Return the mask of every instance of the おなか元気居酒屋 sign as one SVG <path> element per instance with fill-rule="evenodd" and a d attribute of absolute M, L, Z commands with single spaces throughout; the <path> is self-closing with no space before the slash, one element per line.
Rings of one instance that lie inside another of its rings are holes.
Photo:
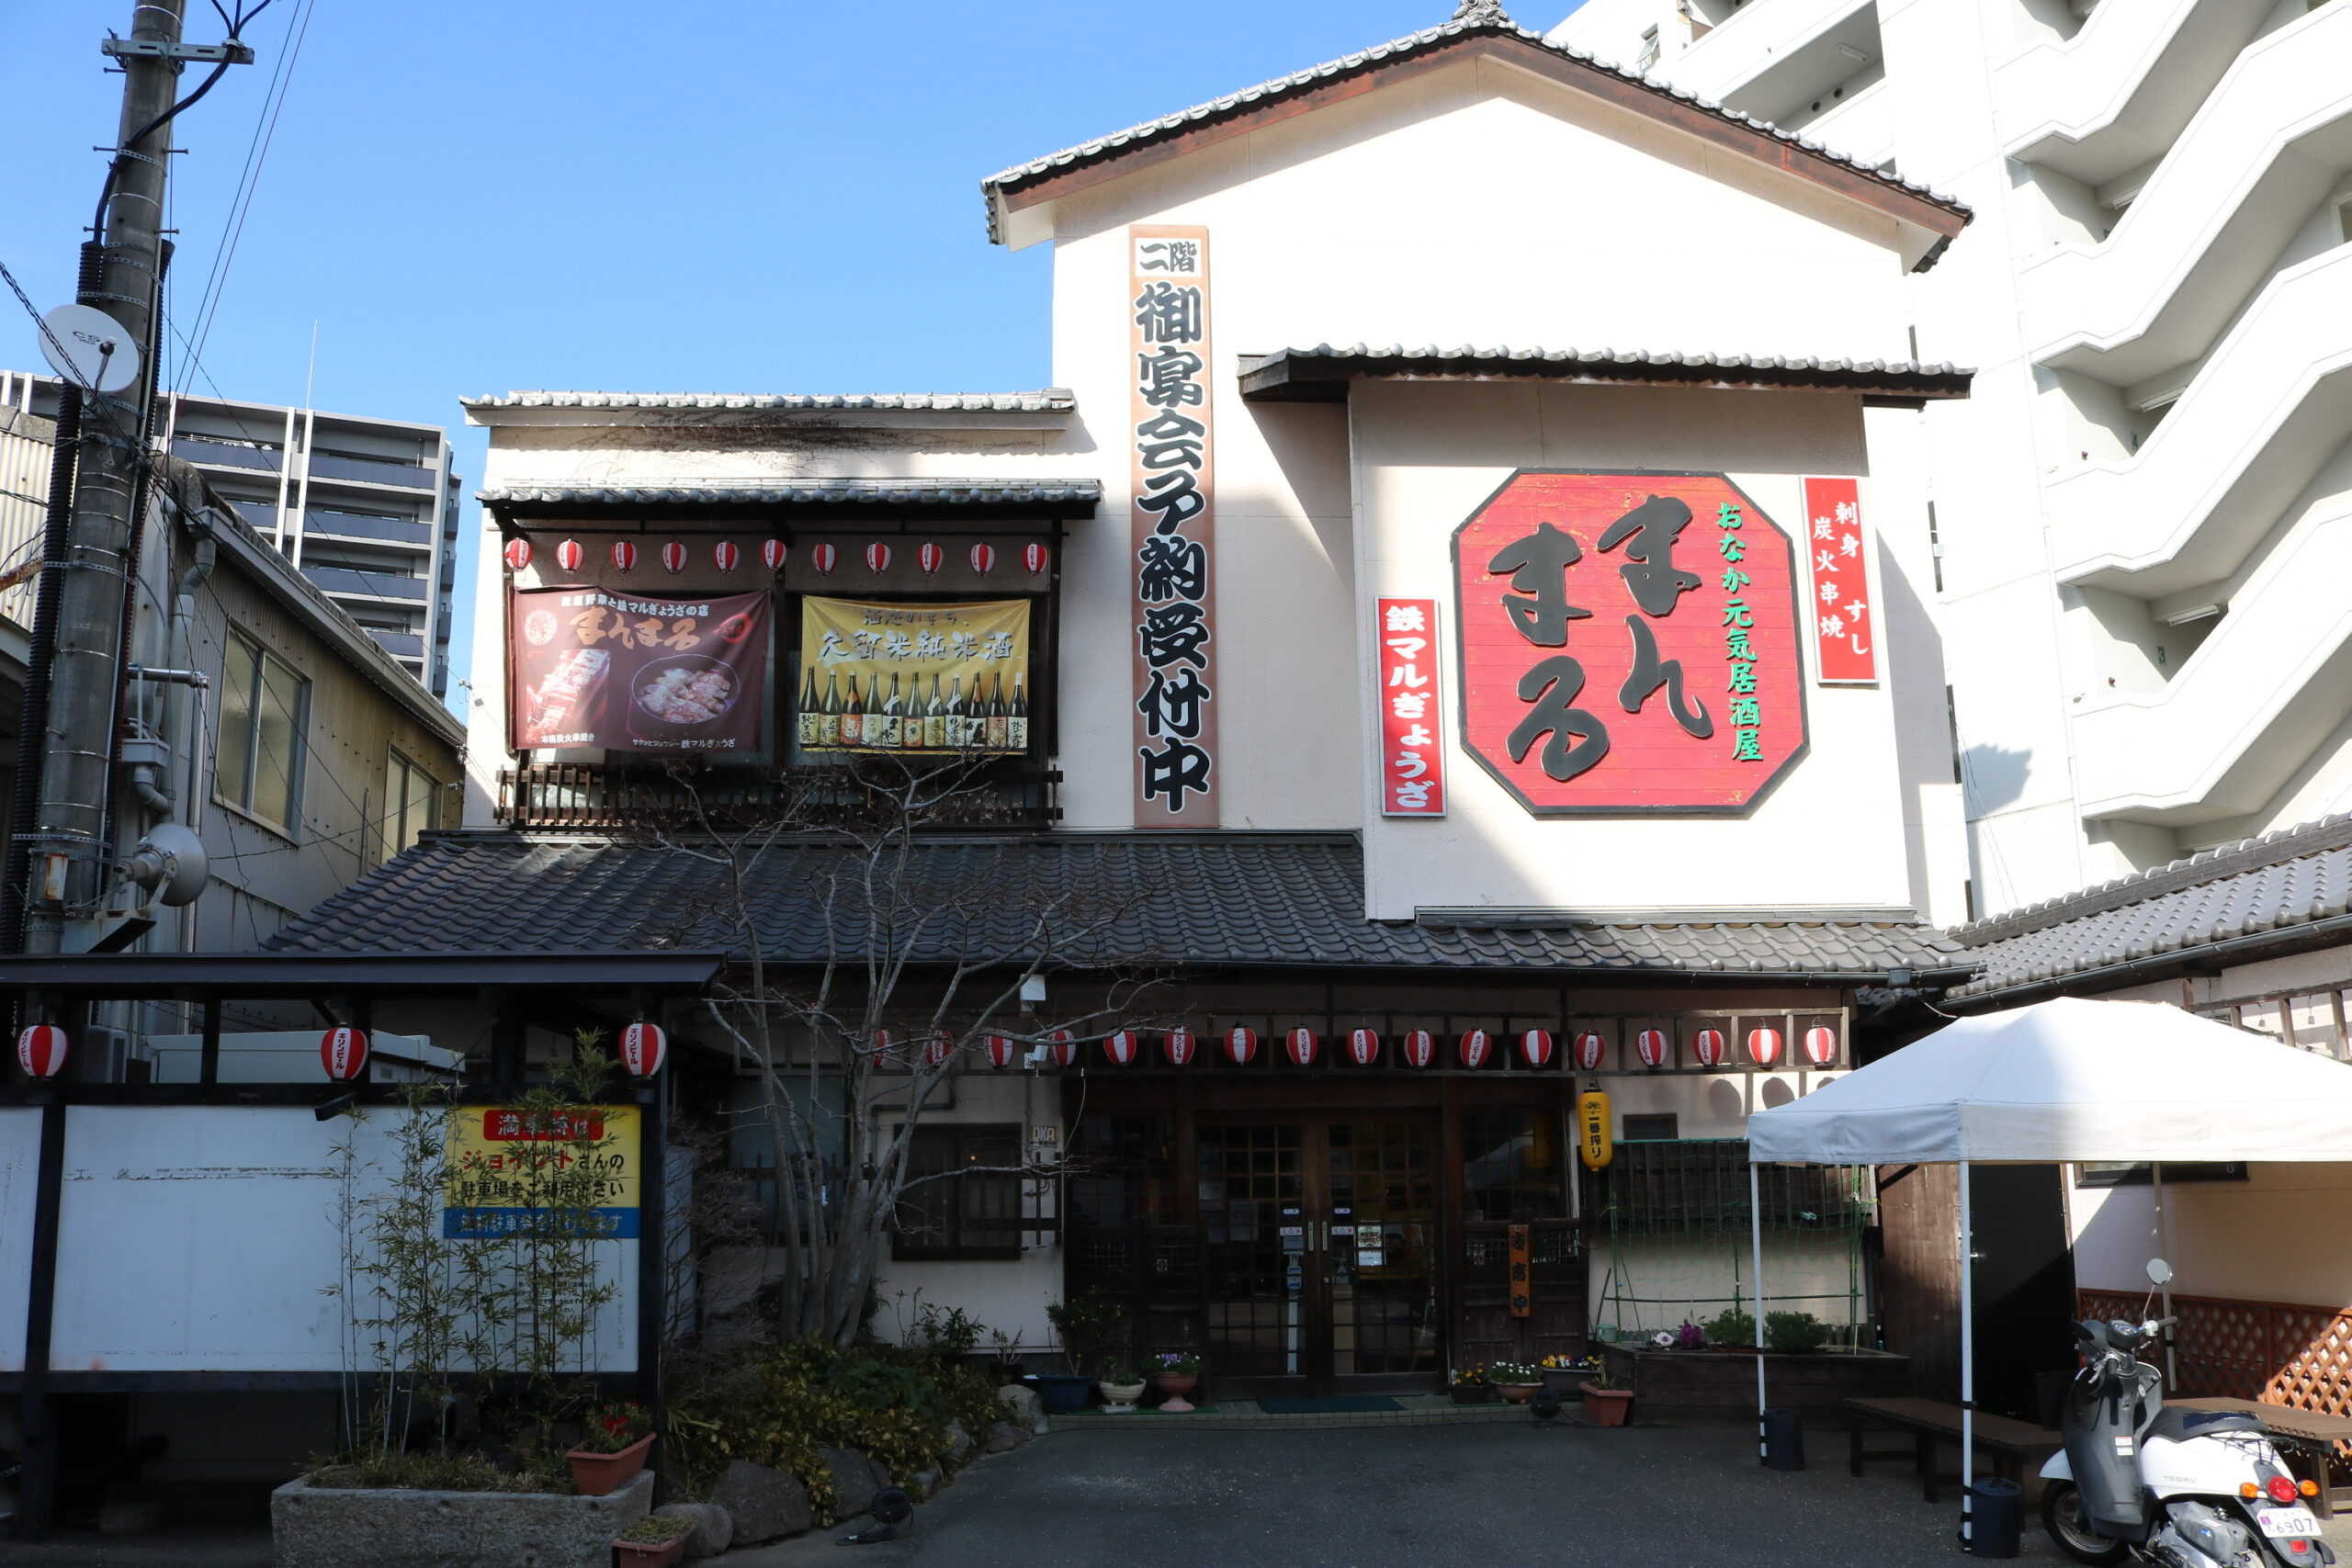
<path fill-rule="evenodd" d="M 1464 749 L 1534 815 L 1738 815 L 1751 808 L 1804 752 L 1807 733 L 1799 647 L 1796 578 L 1789 537 L 1723 474 L 1521 470 L 1454 532 L 1461 724 Z"/>

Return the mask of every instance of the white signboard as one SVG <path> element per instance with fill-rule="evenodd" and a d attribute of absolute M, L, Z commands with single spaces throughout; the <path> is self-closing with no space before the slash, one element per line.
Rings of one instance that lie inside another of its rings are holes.
<path fill-rule="evenodd" d="M 30 1108 L 0 1108 L 0 1371 L 22 1371 L 35 1201 L 41 1111 Z"/>

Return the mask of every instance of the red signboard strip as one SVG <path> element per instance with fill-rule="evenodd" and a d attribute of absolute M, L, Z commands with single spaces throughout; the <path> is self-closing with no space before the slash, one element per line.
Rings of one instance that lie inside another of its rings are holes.
<path fill-rule="evenodd" d="M 1395 817 L 1442 817 L 1445 816 L 1443 730 L 1441 721 L 1440 646 L 1437 600 L 1382 598 L 1376 602 L 1377 673 L 1382 718 L 1382 815 Z"/>
<path fill-rule="evenodd" d="M 1871 569 L 1871 538 L 1860 511 L 1858 480 L 1850 478 L 1805 478 L 1802 482 L 1806 522 L 1804 536 L 1812 587 L 1810 607 L 1818 683 L 1869 683 L 1878 680 L 1877 610 Z"/>

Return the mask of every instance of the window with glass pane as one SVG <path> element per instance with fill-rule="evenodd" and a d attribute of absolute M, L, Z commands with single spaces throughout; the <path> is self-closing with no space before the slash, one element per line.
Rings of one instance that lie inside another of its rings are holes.
<path fill-rule="evenodd" d="M 245 637 L 232 633 L 224 656 L 215 791 L 220 798 L 290 830 L 298 825 L 303 737 L 306 729 L 309 681 Z"/>
<path fill-rule="evenodd" d="M 1561 1120 L 1556 1111 L 1498 1108 L 1465 1110 L 1462 1112 L 1464 1217 L 1470 1220 L 1508 1221 L 1522 1211 L 1536 1219 L 1563 1218 L 1568 1214 Z"/>
<path fill-rule="evenodd" d="M 1014 1258 L 1020 1254 L 1021 1210 L 1020 1177 L 1008 1172 L 1020 1163 L 1020 1128 L 1015 1124 L 922 1125 L 911 1132 L 906 1168 L 909 1182 L 898 1208 L 892 1251 L 896 1258 Z"/>
<path fill-rule="evenodd" d="M 391 753 L 388 772 L 382 858 L 389 860 L 414 844 L 422 831 L 436 827 L 439 784 L 424 771 L 396 751 Z"/>

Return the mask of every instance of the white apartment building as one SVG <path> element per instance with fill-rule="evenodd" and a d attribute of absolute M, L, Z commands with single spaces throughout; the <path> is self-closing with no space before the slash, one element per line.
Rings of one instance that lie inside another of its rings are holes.
<path fill-rule="evenodd" d="M 1976 220 L 1911 287 L 1913 356 L 1975 367 L 1973 396 L 1907 413 L 1924 437 L 1925 514 L 1908 518 L 1883 494 L 1878 517 L 1891 547 L 1907 525 L 1935 552 L 1934 601 L 1971 839 L 1970 915 L 1988 916 L 2346 808 L 2352 786 L 2352 5 L 2319 0 L 1589 0 L 1551 38 L 1966 200 Z"/>

